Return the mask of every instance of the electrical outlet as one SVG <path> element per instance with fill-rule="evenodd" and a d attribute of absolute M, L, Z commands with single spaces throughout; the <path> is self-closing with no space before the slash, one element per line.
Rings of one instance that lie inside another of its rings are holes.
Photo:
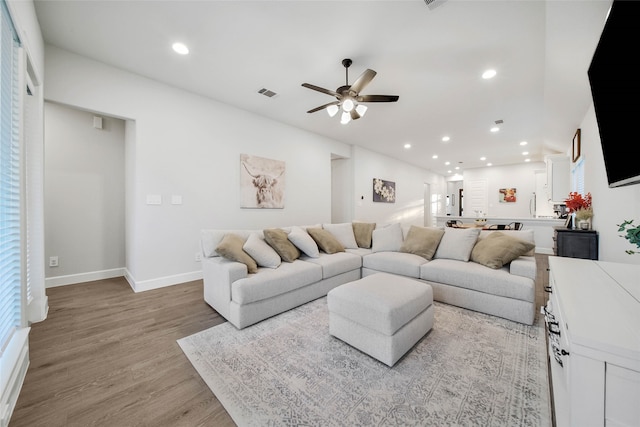
<path fill-rule="evenodd" d="M 49 267 L 58 267 L 59 265 L 58 256 L 51 256 L 49 259 Z"/>
<path fill-rule="evenodd" d="M 200 252 L 196 252 L 195 255 L 195 261 L 197 262 L 201 262 L 202 260 L 201 254 Z"/>

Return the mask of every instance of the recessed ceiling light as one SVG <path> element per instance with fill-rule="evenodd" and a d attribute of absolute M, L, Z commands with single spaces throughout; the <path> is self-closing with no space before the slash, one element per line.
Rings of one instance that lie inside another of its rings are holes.
<path fill-rule="evenodd" d="M 495 126 L 496 127 L 493 127 L 489 130 L 494 133 L 499 131 L 499 127 Z"/>
<path fill-rule="evenodd" d="M 519 145 L 524 146 L 528 144 L 528 143 L 527 141 L 523 141 L 519 143 L 521 144 Z"/>
<path fill-rule="evenodd" d="M 487 166 L 492 166 L 492 163 L 487 163 Z"/>
<path fill-rule="evenodd" d="M 492 69 L 488 69 L 482 74 L 482 78 L 485 79 L 490 79 L 496 76 L 497 73 L 496 70 Z"/>
<path fill-rule="evenodd" d="M 452 171 L 450 170 L 448 170 L 447 173 L 452 173 Z"/>
<path fill-rule="evenodd" d="M 529 158 L 525 159 L 525 162 L 530 162 L 530 160 L 532 159 Z"/>
<path fill-rule="evenodd" d="M 446 160 L 445 165 L 449 166 L 447 165 L 450 165 L 450 163 L 451 162 L 447 161 Z"/>
<path fill-rule="evenodd" d="M 486 157 L 484 156 L 479 159 L 482 161 L 486 160 Z"/>
<path fill-rule="evenodd" d="M 525 151 L 521 154 L 525 156 L 529 154 L 529 152 Z"/>
<path fill-rule="evenodd" d="M 173 50 L 177 53 L 183 55 L 185 55 L 189 53 L 189 49 L 188 48 L 185 44 L 178 42 L 177 42 L 172 45 Z"/>
<path fill-rule="evenodd" d="M 404 148 L 407 149 L 411 148 L 411 144 L 407 143 L 405 145 L 404 143 Z"/>
<path fill-rule="evenodd" d="M 442 139 L 443 142 L 448 142 L 450 139 L 450 137 L 448 136 L 444 136 Z"/>
<path fill-rule="evenodd" d="M 432 159 L 437 159 L 438 157 L 439 156 L 434 154 L 432 157 Z"/>
<path fill-rule="evenodd" d="M 459 170 L 460 168 L 461 167 L 457 166 L 456 165 L 455 170 Z"/>

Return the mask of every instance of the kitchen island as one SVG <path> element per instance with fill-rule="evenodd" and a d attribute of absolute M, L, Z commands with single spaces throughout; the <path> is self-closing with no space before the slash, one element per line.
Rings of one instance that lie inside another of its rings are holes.
<path fill-rule="evenodd" d="M 492 224 L 508 224 L 512 222 L 521 222 L 523 225 L 523 230 L 534 230 L 534 237 L 536 245 L 535 253 L 554 255 L 553 249 L 554 227 L 560 227 L 565 225 L 565 219 L 549 218 L 532 218 L 496 217 L 482 217 L 487 219 L 486 227 Z M 436 226 L 441 227 L 445 227 L 448 220 L 459 220 L 465 224 L 474 224 L 476 217 L 454 216 L 436 216 L 437 221 Z"/>

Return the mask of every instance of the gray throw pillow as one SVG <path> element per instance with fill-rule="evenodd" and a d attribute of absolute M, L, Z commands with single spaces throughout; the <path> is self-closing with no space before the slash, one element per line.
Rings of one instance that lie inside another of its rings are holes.
<path fill-rule="evenodd" d="M 409 230 L 405 239 L 399 251 L 418 255 L 428 260 L 432 259 L 444 234 L 444 230 L 442 229 L 431 227 L 423 227 L 412 225 Z"/>
<path fill-rule="evenodd" d="M 394 223 L 382 228 L 376 228 L 372 234 L 372 253 L 387 251 L 398 252 L 403 242 L 403 232 L 400 223 Z"/>
<path fill-rule="evenodd" d="M 288 235 L 283 229 L 265 229 L 263 232 L 265 240 L 278 254 L 284 262 L 292 262 L 299 258 L 301 254 L 298 248 L 288 240 Z"/>
<path fill-rule="evenodd" d="M 445 227 L 444 234 L 433 258 L 441 258 L 458 260 L 463 261 L 469 261 L 472 250 L 477 240 L 481 230 L 478 228 L 467 228 L 469 229 L 459 228 Z"/>

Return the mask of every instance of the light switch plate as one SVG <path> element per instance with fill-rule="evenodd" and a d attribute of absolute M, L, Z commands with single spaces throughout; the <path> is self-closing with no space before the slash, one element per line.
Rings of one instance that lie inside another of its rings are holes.
<path fill-rule="evenodd" d="M 161 205 L 162 203 L 162 196 L 160 195 L 151 195 L 151 194 L 146 196 L 146 201 L 147 205 Z"/>

